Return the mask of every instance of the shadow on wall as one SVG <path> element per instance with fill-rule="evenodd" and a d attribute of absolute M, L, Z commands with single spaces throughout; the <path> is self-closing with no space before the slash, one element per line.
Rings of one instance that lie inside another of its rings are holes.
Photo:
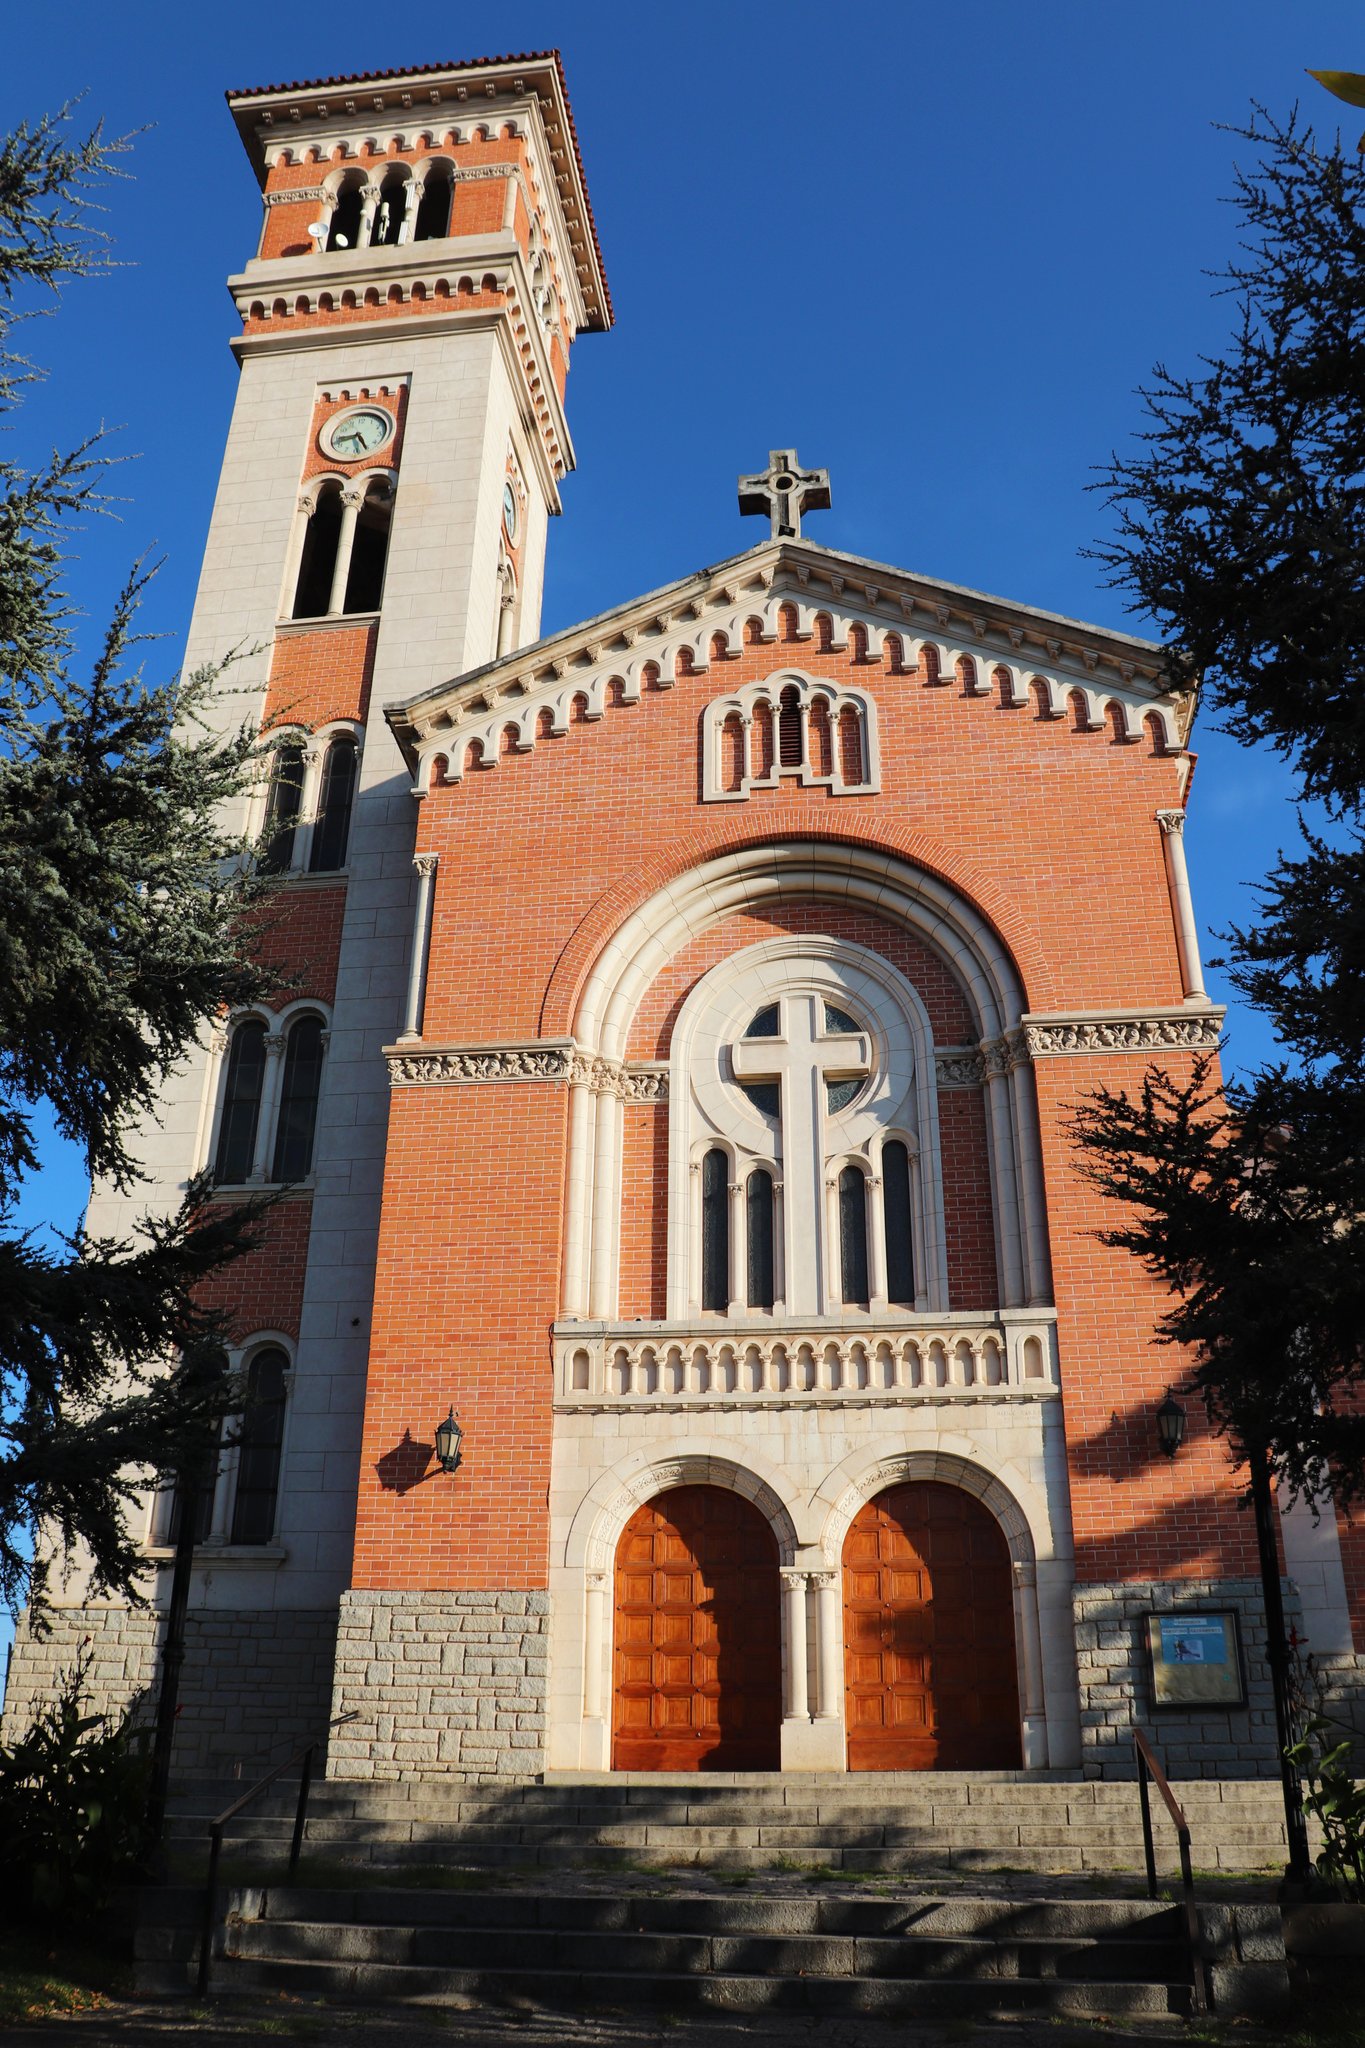
<path fill-rule="evenodd" d="M 377 1460 L 374 1468 L 382 1488 L 402 1495 L 437 1473 L 441 1467 L 432 1464 L 435 1445 L 414 1439 L 406 1429 L 401 1441 Z"/>

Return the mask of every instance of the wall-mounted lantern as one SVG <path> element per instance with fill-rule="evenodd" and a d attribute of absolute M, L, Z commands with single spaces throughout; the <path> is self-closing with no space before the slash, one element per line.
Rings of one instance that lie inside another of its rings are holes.
<path fill-rule="evenodd" d="M 452 1475 L 461 1465 L 463 1431 L 454 1413 L 452 1405 L 447 1417 L 434 1431 L 435 1454 L 441 1470 Z"/>
<path fill-rule="evenodd" d="M 1172 1390 L 1168 1388 L 1165 1399 L 1158 1407 L 1156 1413 L 1159 1440 L 1162 1451 L 1169 1458 L 1173 1458 L 1185 1440 L 1187 1424 L 1187 1410 L 1175 1397 Z"/>

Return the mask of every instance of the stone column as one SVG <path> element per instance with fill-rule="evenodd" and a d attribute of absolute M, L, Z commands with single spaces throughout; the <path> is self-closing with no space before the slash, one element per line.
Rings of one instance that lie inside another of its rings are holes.
<path fill-rule="evenodd" d="M 1021 1306 L 1025 1301 L 1025 1290 L 1021 1241 L 1022 1222 L 1010 1108 L 1010 1085 L 1007 1067 L 1007 1049 L 1003 1041 L 995 1040 L 982 1050 L 985 1069 L 985 1101 L 992 1166 L 992 1175 L 1001 1253 L 1004 1306 Z"/>
<path fill-rule="evenodd" d="M 346 587 L 349 575 L 358 515 L 366 494 L 369 478 L 362 478 L 343 489 L 341 518 L 327 610 L 328 617 L 344 613 Z"/>
<path fill-rule="evenodd" d="M 266 1182 L 271 1176 L 276 1121 L 280 1098 L 285 1034 L 279 1031 L 268 1033 L 265 1039 L 266 1058 L 261 1099 L 259 1104 L 251 1176 L 252 1182 Z"/>
<path fill-rule="evenodd" d="M 888 1305 L 887 1259 L 884 1204 L 882 1198 L 882 1180 L 880 1175 L 866 1176 L 864 1197 L 867 1207 L 867 1232 L 869 1263 L 869 1309 L 884 1311 Z"/>
<path fill-rule="evenodd" d="M 1022 1708 L 1022 1758 L 1026 1769 L 1044 1768 L 1049 1763 L 1036 1580 L 1036 1570 L 1033 1564 L 1016 1561 L 1013 1565 L 1013 1585 L 1016 1641 L 1020 1660 Z"/>
<path fill-rule="evenodd" d="M 1181 970 L 1184 998 L 1189 1003 L 1204 1003 L 1208 999 L 1203 982 L 1197 929 L 1189 883 L 1183 840 L 1185 814 L 1182 809 L 1161 809 L 1155 815 L 1163 836 L 1163 850 Z"/>
<path fill-rule="evenodd" d="M 399 227 L 398 244 L 403 245 L 411 239 L 422 191 L 422 187 L 415 178 L 410 178 L 405 188 L 403 216 Z"/>
<path fill-rule="evenodd" d="M 563 1314 L 567 1317 L 585 1317 L 588 1305 L 588 1265 L 591 1225 L 595 1139 L 596 1098 L 586 1079 L 575 1079 L 570 1087 L 563 1296 Z"/>
<path fill-rule="evenodd" d="M 747 1303 L 747 1218 L 745 1204 L 745 1183 L 741 1180 L 727 1184 L 729 1208 L 729 1269 L 728 1284 L 731 1316 L 744 1313 Z"/>
<path fill-rule="evenodd" d="M 305 493 L 299 496 L 287 548 L 278 615 L 283 621 L 292 618 L 296 599 L 299 574 L 308 527 L 314 508 L 312 496 Z"/>
<path fill-rule="evenodd" d="M 322 747 L 311 744 L 305 747 L 303 755 L 303 776 L 290 865 L 291 873 L 305 873 L 309 872 L 313 837 L 317 818 L 321 781 L 321 774 L 325 751 Z"/>
<path fill-rule="evenodd" d="M 370 183 L 364 187 L 360 221 L 357 237 L 357 247 L 362 249 L 370 246 L 371 238 L 375 217 L 381 198 L 380 189 L 377 185 Z"/>
<path fill-rule="evenodd" d="M 604 1698 L 603 1667 L 605 1609 L 608 1574 L 600 1569 L 585 1572 L 584 1716 L 590 1720 L 602 1719 Z"/>
<path fill-rule="evenodd" d="M 418 877 L 418 893 L 409 971 L 405 1020 L 399 1043 L 420 1039 L 422 1032 L 425 988 L 431 929 L 434 878 L 438 862 L 437 852 L 423 852 L 413 856 L 412 865 Z"/>
<path fill-rule="evenodd" d="M 793 1719 L 809 1719 L 807 1662 L 808 1656 L 806 1607 L 808 1576 L 804 1571 L 783 1570 L 782 1577 L 785 1598 L 787 1650 L 787 1717 Z"/>
<path fill-rule="evenodd" d="M 619 1197 L 622 1123 L 621 1099 L 610 1086 L 598 1092 L 594 1154 L 591 1261 L 590 1265 L 589 1316 L 611 1320 L 616 1313 L 616 1244 L 619 1231 L 620 1202 Z"/>
<path fill-rule="evenodd" d="M 812 1575 L 818 1598 L 818 1642 L 819 1694 L 817 1718 L 821 1720 L 843 1719 L 843 1689 L 840 1665 L 840 1616 L 839 1605 L 840 1575 L 832 1570 Z"/>

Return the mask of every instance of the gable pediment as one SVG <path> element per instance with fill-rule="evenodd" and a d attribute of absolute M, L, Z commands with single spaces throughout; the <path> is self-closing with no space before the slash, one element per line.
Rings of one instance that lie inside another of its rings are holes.
<path fill-rule="evenodd" d="M 385 712 L 423 792 L 439 759 L 447 783 L 567 731 L 572 722 L 595 722 L 652 691 L 717 669 L 717 697 L 730 696 L 716 655 L 771 644 L 775 670 L 809 650 L 851 655 L 860 679 L 871 685 L 879 669 L 1019 708 L 1035 703 L 1039 714 L 1132 741 L 1143 736 L 1143 720 L 1156 717 L 1164 751 L 1182 751 L 1194 707 L 1191 696 L 1169 691 L 1158 645 L 948 585 L 935 584 L 803 542 L 774 542 L 501 659 Z"/>

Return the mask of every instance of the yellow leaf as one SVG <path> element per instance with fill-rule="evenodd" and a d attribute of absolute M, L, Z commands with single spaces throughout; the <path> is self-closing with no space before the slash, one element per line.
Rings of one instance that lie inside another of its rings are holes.
<path fill-rule="evenodd" d="M 1339 99 L 1358 107 L 1365 107 L 1365 75 L 1341 71 L 1317 71 L 1309 69 L 1308 73 Z"/>

